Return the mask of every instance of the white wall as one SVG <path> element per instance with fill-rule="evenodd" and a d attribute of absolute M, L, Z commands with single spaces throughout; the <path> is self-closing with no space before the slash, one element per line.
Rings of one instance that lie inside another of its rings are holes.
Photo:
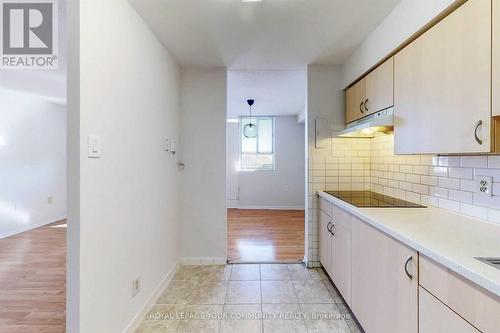
<path fill-rule="evenodd" d="M 176 158 L 164 150 L 164 139 L 168 137 L 179 138 L 179 68 L 170 56 L 126 0 L 86 0 L 71 9 L 71 38 L 75 38 L 80 27 L 80 53 L 77 41 L 71 40 L 69 79 L 69 164 L 70 168 L 69 189 L 69 235 L 70 245 L 68 261 L 69 280 L 68 301 L 68 332 L 122 332 L 153 294 L 180 257 L 180 217 L 178 196 L 179 186 Z M 102 157 L 97 159 L 87 159 L 87 138 L 89 134 L 100 135 L 102 142 Z M 141 276 L 141 292 L 132 298 L 132 280 Z M 77 56 L 81 61 L 78 69 Z"/>
<path fill-rule="evenodd" d="M 0 86 L 0 214 L 0 239 L 32 228 L 62 219 L 66 217 L 66 104 L 55 103 L 49 98 L 20 91 L 6 90 Z M 49 203 L 48 197 L 52 197 L 52 203 Z"/>
<path fill-rule="evenodd" d="M 275 117 L 275 171 L 240 171 L 237 178 L 228 178 L 238 183 L 228 185 L 232 188 L 239 186 L 239 200 L 237 204 L 239 208 L 304 209 L 305 167 L 304 158 L 305 154 L 304 147 L 304 124 L 298 124 L 296 116 Z M 239 135 L 238 124 L 228 124 L 228 138 L 228 145 L 232 142 L 239 142 Z M 239 151 L 234 149 L 235 156 L 228 156 L 228 163 L 237 163 Z"/>
<path fill-rule="evenodd" d="M 328 139 L 325 145 L 326 148 L 320 149 L 315 149 L 315 122 L 316 118 L 326 119 L 331 127 L 336 128 L 344 125 L 344 94 L 342 90 L 343 78 L 340 66 L 308 66 L 307 109 L 307 172 L 308 194 L 306 205 L 306 260 L 309 266 L 319 266 L 319 249 L 318 226 L 319 217 L 318 212 L 318 198 L 316 194 L 317 191 L 325 190 L 325 182 L 327 178 L 325 164 L 326 158 L 333 158 L 332 153 L 332 140 Z M 337 174 L 337 183 L 339 178 Z"/>
<path fill-rule="evenodd" d="M 182 243 L 182 258 L 210 258 L 222 263 L 226 258 L 226 208 L 225 203 L 226 179 L 226 68 L 182 68 L 181 73 L 181 128 L 180 157 L 186 168 L 181 173 L 181 179 Z"/>
<path fill-rule="evenodd" d="M 395 50 L 409 38 L 422 28 L 434 18 L 449 7 L 462 0 L 403 0 L 394 9 L 366 39 L 352 55 L 344 65 L 344 79 L 343 86 L 345 87 L 354 81 L 389 54 Z"/>

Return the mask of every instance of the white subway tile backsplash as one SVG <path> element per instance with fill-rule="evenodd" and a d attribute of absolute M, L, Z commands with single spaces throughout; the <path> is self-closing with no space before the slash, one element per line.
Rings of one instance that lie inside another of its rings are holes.
<path fill-rule="evenodd" d="M 421 195 L 421 204 L 428 206 L 438 207 L 438 198 L 426 195 Z"/>
<path fill-rule="evenodd" d="M 460 187 L 460 180 L 458 179 L 441 177 L 438 180 L 438 186 L 440 187 L 452 189 L 459 189 Z"/>
<path fill-rule="evenodd" d="M 460 213 L 464 215 L 470 216 L 482 219 L 488 219 L 488 209 L 486 208 L 481 207 L 472 205 L 471 204 L 461 203 L 460 206 Z"/>
<path fill-rule="evenodd" d="M 488 163 L 487 160 L 487 156 L 462 156 L 460 160 L 460 166 L 463 167 L 484 168 L 486 168 Z"/>
<path fill-rule="evenodd" d="M 438 156 L 437 159 L 438 159 L 438 163 L 437 165 L 441 166 L 452 167 L 456 167 L 460 166 L 460 158 L 456 156 L 451 157 L 447 156 Z"/>
<path fill-rule="evenodd" d="M 476 187 L 476 182 L 473 180 L 460 180 L 460 189 L 466 191 L 474 192 Z"/>
<path fill-rule="evenodd" d="M 500 156 L 488 156 L 488 168 L 500 168 Z"/>
<path fill-rule="evenodd" d="M 429 190 L 429 194 L 432 196 L 442 198 L 448 198 L 448 189 L 446 189 L 438 187 L 430 187 Z"/>
<path fill-rule="evenodd" d="M 439 197 L 438 202 L 439 208 L 441 208 L 449 210 L 455 212 L 459 212 L 460 210 L 460 205 L 458 202 L 440 198 Z"/>
<path fill-rule="evenodd" d="M 434 166 L 429 168 L 429 174 L 433 176 L 439 176 L 444 177 L 448 175 L 448 168 L 446 167 L 440 167 Z"/>
<path fill-rule="evenodd" d="M 471 192 L 462 191 L 456 190 L 449 190 L 448 197 L 449 200 L 457 201 L 465 203 L 469 203 L 472 204 L 472 202 L 473 196 Z"/>
<path fill-rule="evenodd" d="M 471 168 L 461 168 L 451 167 L 448 169 L 449 177 L 454 178 L 468 179 L 472 179 L 473 175 L 473 169 Z"/>
<path fill-rule="evenodd" d="M 425 185 L 415 184 L 413 184 L 412 188 L 414 192 L 427 195 L 429 192 L 429 187 Z"/>
<path fill-rule="evenodd" d="M 425 185 L 429 185 L 436 186 L 438 185 L 438 177 L 432 176 L 421 176 L 421 183 Z"/>
<path fill-rule="evenodd" d="M 476 205 L 484 207 L 492 208 L 496 208 L 496 209 L 500 208 L 500 196 L 491 196 L 487 194 L 478 193 L 474 193 L 473 196 L 473 204 Z"/>
<path fill-rule="evenodd" d="M 500 169 L 486 169 L 482 168 L 484 169 L 474 169 L 474 178 L 476 178 L 479 176 L 489 176 L 493 177 L 493 181 L 496 182 L 500 182 Z"/>
<path fill-rule="evenodd" d="M 412 171 L 414 174 L 421 175 L 427 175 L 429 174 L 429 170 L 428 166 L 413 166 Z"/>
<path fill-rule="evenodd" d="M 309 179 L 308 222 L 308 254 L 311 265 L 318 265 L 318 202 L 315 192 L 323 190 L 370 190 L 430 206 L 437 207 L 500 224 L 500 156 L 451 156 L 405 155 L 397 156 L 393 154 L 393 135 L 381 135 L 371 139 L 337 138 L 332 139 L 332 150 L 317 150 L 313 148 L 309 149 L 308 170 Z M 477 194 L 475 177 L 478 175 L 490 176 L 494 178 L 493 197 Z"/>

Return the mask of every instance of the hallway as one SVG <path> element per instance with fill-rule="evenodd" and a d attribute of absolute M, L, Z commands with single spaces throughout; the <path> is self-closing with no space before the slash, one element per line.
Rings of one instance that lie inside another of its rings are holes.
<path fill-rule="evenodd" d="M 181 266 L 166 289 L 160 296 L 153 307 L 146 315 L 136 333 L 165 332 L 238 332 L 242 333 L 253 332 L 287 333 L 291 332 L 318 333 L 324 332 L 355 333 L 360 332 L 333 285 L 321 269 L 309 269 L 299 264 L 236 264 L 223 266 Z"/>

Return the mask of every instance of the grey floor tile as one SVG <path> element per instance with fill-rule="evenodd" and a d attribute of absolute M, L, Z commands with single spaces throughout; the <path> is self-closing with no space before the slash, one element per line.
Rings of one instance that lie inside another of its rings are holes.
<path fill-rule="evenodd" d="M 291 277 L 288 269 L 288 265 L 284 264 L 261 264 L 260 266 L 261 278 L 263 280 L 291 280 Z"/>
<path fill-rule="evenodd" d="M 258 264 L 235 264 L 237 265 L 233 265 L 230 277 L 230 280 L 252 280 L 256 281 L 260 280 L 260 269 Z"/>
<path fill-rule="evenodd" d="M 221 323 L 221 332 L 224 333 L 262 333 L 262 319 L 261 304 L 254 304 L 250 305 L 244 304 L 246 305 L 224 305 L 224 316 Z"/>
<path fill-rule="evenodd" d="M 153 320 L 155 321 L 142 321 L 139 326 L 135 331 L 135 333 L 173 333 L 178 332 L 177 329 L 179 322 L 177 321 L 173 324 L 176 326 L 174 326 L 169 322 L 159 321 Z"/>
<path fill-rule="evenodd" d="M 161 294 L 156 303 L 159 304 L 187 304 L 190 296 L 196 291 L 198 284 L 198 280 L 172 280 L 169 284 L 163 293 Z"/>
<path fill-rule="evenodd" d="M 298 304 L 262 304 L 263 318 L 264 316 L 263 324 L 265 333 L 307 333 L 303 315 L 300 310 Z"/>
<path fill-rule="evenodd" d="M 176 332 L 203 333 L 214 333 L 219 332 L 223 308 L 222 305 L 193 305 L 187 306 L 183 309 L 183 319 L 181 319 Z"/>
<path fill-rule="evenodd" d="M 288 267 L 291 277 L 292 280 L 321 280 L 322 278 L 321 276 L 316 269 L 311 268 L 307 268 L 305 265 L 299 264 L 289 264 Z"/>
<path fill-rule="evenodd" d="M 262 303 L 297 303 L 297 299 L 292 281 L 261 281 L 262 299 Z"/>
<path fill-rule="evenodd" d="M 299 303 L 333 303 L 334 301 L 325 285 L 324 285 L 323 281 L 315 280 L 301 280 L 299 281 L 293 281 L 293 283 L 297 296 Z"/>
<path fill-rule="evenodd" d="M 300 304 L 300 307 L 305 316 L 305 323 L 309 333 L 328 333 L 332 332 L 339 333 L 352 333 L 344 317 L 341 313 L 336 304 Z"/>
<path fill-rule="evenodd" d="M 248 304 L 261 303 L 261 296 L 260 281 L 230 281 L 225 301 L 226 304 Z"/>
<path fill-rule="evenodd" d="M 227 292 L 228 286 L 229 281 L 215 281 L 211 280 L 205 281 L 202 280 L 197 283 L 194 288 L 189 295 L 186 296 L 188 304 L 224 304 L 225 298 Z"/>

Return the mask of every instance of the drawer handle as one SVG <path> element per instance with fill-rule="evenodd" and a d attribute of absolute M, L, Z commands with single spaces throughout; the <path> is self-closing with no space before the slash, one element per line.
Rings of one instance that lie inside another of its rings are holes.
<path fill-rule="evenodd" d="M 413 278 L 413 275 L 410 274 L 408 270 L 408 264 L 411 260 L 412 262 L 413 257 L 410 255 L 406 260 L 404 267 L 406 275 L 407 275 L 410 280 L 414 279 Z"/>
<path fill-rule="evenodd" d="M 474 131 L 474 135 L 476 142 L 480 145 L 482 145 L 483 141 L 478 137 L 477 133 L 479 126 L 483 125 L 482 124 L 482 120 L 479 120 L 476 124 Z"/>
<path fill-rule="evenodd" d="M 359 109 L 361 113 L 364 113 L 363 106 L 364 108 L 364 104 L 365 102 L 364 101 L 360 103 Z"/>

